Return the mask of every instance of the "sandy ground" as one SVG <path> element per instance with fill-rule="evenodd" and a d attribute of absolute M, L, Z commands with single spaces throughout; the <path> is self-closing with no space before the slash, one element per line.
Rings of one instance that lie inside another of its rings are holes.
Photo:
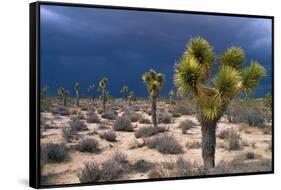
<path fill-rule="evenodd" d="M 117 131 L 117 142 L 110 142 L 100 138 L 96 132 L 99 133 L 104 130 L 98 128 L 99 124 L 89 123 L 85 120 L 83 120 L 87 126 L 88 130 L 79 132 L 79 137 L 66 145 L 71 148 L 68 153 L 68 158 L 64 161 L 60 163 L 47 163 L 42 169 L 42 177 L 47 184 L 64 184 L 79 183 L 79 179 L 77 176 L 83 167 L 83 163 L 89 161 L 96 161 L 100 162 L 106 160 L 117 150 L 127 154 L 129 162 L 133 163 L 139 160 L 145 160 L 154 163 L 168 162 L 172 160 L 176 160 L 177 157 L 181 156 L 187 160 L 202 163 L 201 154 L 201 148 L 190 149 L 186 148 L 186 142 L 201 141 L 201 129 L 195 115 L 184 115 L 173 119 L 172 124 L 159 124 L 170 129 L 164 133 L 172 135 L 184 148 L 184 153 L 173 155 L 159 153 L 156 149 L 151 149 L 146 146 L 135 148 L 137 142 L 142 140 L 136 138 L 134 132 L 129 132 Z M 262 167 L 260 168 L 253 164 L 263 160 L 271 160 L 271 149 L 269 149 L 271 141 L 271 134 L 264 134 L 261 129 L 250 127 L 246 127 L 242 124 L 237 124 L 229 123 L 224 116 L 217 125 L 217 134 L 222 130 L 230 128 L 240 131 L 241 141 L 243 146 L 240 150 L 230 151 L 224 148 L 224 140 L 217 138 L 216 162 L 222 161 L 229 161 L 239 158 L 244 153 L 251 151 L 258 155 L 255 159 L 247 160 L 242 161 L 245 163 L 249 163 L 249 167 L 243 167 L 240 171 L 245 172 L 271 170 L 271 168 Z M 49 142 L 56 143 L 65 142 L 62 133 L 62 128 L 68 125 L 71 115 L 65 116 L 45 112 L 41 114 L 41 118 L 45 118 L 46 122 L 55 127 L 41 131 L 41 144 Z M 99 142 L 100 153 L 83 153 L 78 151 L 71 147 L 75 146 L 80 138 L 87 136 L 96 138 Z M 178 126 L 180 122 L 187 119 L 194 121 L 197 125 L 186 134 L 183 134 L 181 130 Z M 140 179 L 148 178 L 148 172 L 143 173 L 130 173 L 117 180 Z M 132 123 L 136 130 L 141 127 L 146 126 L 151 126 L 151 124 L 142 124 L 135 122 Z M 106 122 L 110 128 L 113 122 L 102 118 L 102 122 Z M 141 110 L 139 113 L 146 117 L 150 118 L 149 115 Z M 160 104 L 159 107 L 165 109 L 165 104 Z M 81 111 L 82 115 L 86 116 L 87 111 Z M 118 110 L 118 115 L 122 114 L 122 110 Z M 148 108 L 147 103 L 142 103 Z"/>

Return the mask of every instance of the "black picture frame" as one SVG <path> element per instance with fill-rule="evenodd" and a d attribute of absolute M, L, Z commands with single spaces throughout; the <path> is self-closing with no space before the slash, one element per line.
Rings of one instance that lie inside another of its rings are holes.
<path fill-rule="evenodd" d="M 274 16 L 240 14 L 209 12 L 178 10 L 159 9 L 153 8 L 130 7 L 120 6 L 98 5 L 87 4 L 65 3 L 40 1 L 40 2 L 29 3 L 29 33 L 30 45 L 29 50 L 30 54 L 29 56 L 30 62 L 29 103 L 29 120 L 30 124 L 29 133 L 29 185 L 34 188 L 46 188 L 63 187 L 84 186 L 91 185 L 114 184 L 128 183 L 145 182 L 169 180 L 178 180 L 198 178 L 230 177 L 235 176 L 270 174 L 274 174 Z M 42 186 L 40 183 L 40 88 L 40 49 L 40 5 L 50 5 L 76 7 L 87 7 L 108 9 L 129 10 L 153 12 L 185 13 L 191 14 L 225 16 L 255 18 L 264 18 L 272 20 L 272 64 L 271 62 L 272 70 L 272 135 L 272 170 L 264 172 L 254 172 L 230 174 L 210 175 L 199 176 L 177 177 L 169 178 L 147 179 L 116 181 L 104 182 L 84 183 L 57 185 L 46 185 Z"/>

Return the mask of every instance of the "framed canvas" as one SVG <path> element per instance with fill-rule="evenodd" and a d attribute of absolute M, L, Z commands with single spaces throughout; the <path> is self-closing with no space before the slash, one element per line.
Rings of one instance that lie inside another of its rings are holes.
<path fill-rule="evenodd" d="M 264 174 L 274 173 L 274 20 L 273 16 L 249 15 L 238 14 L 155 9 L 48 2 L 35 2 L 30 4 L 30 186 L 36 188 L 124 183 L 167 180 Z"/>

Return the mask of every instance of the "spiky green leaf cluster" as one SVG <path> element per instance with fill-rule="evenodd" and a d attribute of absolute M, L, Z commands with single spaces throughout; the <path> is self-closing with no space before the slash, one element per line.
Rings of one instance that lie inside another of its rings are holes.
<path fill-rule="evenodd" d="M 101 79 L 99 83 L 99 87 L 102 89 L 106 89 L 107 84 L 108 80 L 107 78 L 102 78 L 104 79 Z"/>
<path fill-rule="evenodd" d="M 247 93 L 250 93 L 258 84 L 260 79 L 265 75 L 265 68 L 257 62 L 252 62 L 250 66 L 243 69 L 242 65 L 244 61 L 245 54 L 242 48 L 236 47 L 232 47 L 225 50 L 219 58 L 219 64 L 218 71 L 213 80 L 213 84 L 207 83 L 212 66 L 214 62 L 214 56 L 212 48 L 207 41 L 200 37 L 190 40 L 184 53 L 180 60 L 175 67 L 174 78 L 174 83 L 178 90 L 177 94 L 183 96 L 189 94 L 196 98 L 202 119 L 209 120 L 215 120 L 221 117 L 225 109 L 231 100 L 243 90 Z"/>
<path fill-rule="evenodd" d="M 251 65 L 250 66 L 243 69 L 242 69 L 241 73 L 243 81 L 243 87 L 244 91 L 247 95 L 251 94 L 254 88 L 258 86 L 259 82 L 260 79 L 266 75 L 266 71 L 265 68 L 256 61 L 251 61 Z"/>
<path fill-rule="evenodd" d="M 199 65 L 200 65 L 202 74 L 201 75 L 201 79 L 203 80 L 207 80 L 209 76 L 210 70 L 211 72 L 211 67 L 214 61 L 214 55 L 212 46 L 203 38 L 199 37 L 198 37 L 191 39 L 189 43 L 187 44 L 187 48 L 185 52 L 184 53 L 184 57 L 191 57 L 195 58 Z"/>
<path fill-rule="evenodd" d="M 158 73 L 151 69 L 151 70 L 142 75 L 142 79 L 146 85 L 149 93 L 151 97 L 157 97 L 163 85 L 164 79 L 164 75 L 162 73 Z"/>
<path fill-rule="evenodd" d="M 60 87 L 60 89 L 59 87 L 57 91 L 58 93 L 61 97 L 65 97 L 69 95 L 69 92 L 62 87 Z"/>
<path fill-rule="evenodd" d="M 240 69 L 244 61 L 245 55 L 244 50 L 242 48 L 238 47 L 231 47 L 224 51 L 220 57 L 219 56 L 219 61 L 221 66 L 230 66 L 236 69 Z"/>

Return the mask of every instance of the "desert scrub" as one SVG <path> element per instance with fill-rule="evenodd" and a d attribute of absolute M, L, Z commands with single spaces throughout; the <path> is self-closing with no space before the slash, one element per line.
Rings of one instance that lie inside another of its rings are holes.
<path fill-rule="evenodd" d="M 160 126 L 154 127 L 155 126 L 150 126 L 148 127 L 142 127 L 138 129 L 135 133 L 135 137 L 137 138 L 144 137 L 149 137 L 154 135 L 158 133 L 166 131 L 167 130 L 163 127 L 158 127 Z"/>
<path fill-rule="evenodd" d="M 129 169 L 125 167 L 128 167 L 126 158 L 128 158 L 123 153 L 117 152 L 119 153 L 113 153 L 112 158 L 103 162 L 99 163 L 95 162 L 88 162 L 84 163 L 84 167 L 80 173 L 79 172 L 78 177 L 81 183 L 94 182 L 103 181 L 107 181 L 116 179 L 122 176 L 122 175 Z"/>
<path fill-rule="evenodd" d="M 187 132 L 191 129 L 195 127 L 193 126 L 197 125 L 192 121 L 187 119 L 187 120 L 180 122 L 179 126 L 178 126 L 182 131 L 183 134 L 187 134 Z"/>
<path fill-rule="evenodd" d="M 158 164 L 148 175 L 149 178 L 163 178 L 172 177 L 191 176 L 195 174 L 193 174 L 194 170 L 194 167 L 191 162 L 185 160 L 181 157 L 179 157 L 176 161 L 164 162 Z"/>
<path fill-rule="evenodd" d="M 245 157 L 248 159 L 255 159 L 256 157 L 255 153 L 253 152 L 249 152 L 251 151 L 245 153 Z"/>
<path fill-rule="evenodd" d="M 99 123 L 100 121 L 100 119 L 98 115 L 93 111 L 89 111 L 87 114 L 87 122 L 90 123 Z"/>
<path fill-rule="evenodd" d="M 100 168 L 98 163 L 96 162 L 86 162 L 85 164 L 84 162 L 84 167 L 78 175 L 79 181 L 82 183 L 86 183 L 99 181 L 100 177 Z"/>
<path fill-rule="evenodd" d="M 226 146 L 224 147 L 228 150 L 239 150 L 241 148 L 240 135 L 239 131 L 237 131 L 231 128 L 227 129 L 225 129 L 220 131 L 217 135 L 218 138 L 223 139 L 224 139 Z"/>
<path fill-rule="evenodd" d="M 141 114 L 134 112 L 128 112 L 130 113 L 126 113 L 123 115 L 128 115 L 130 117 L 131 121 L 132 122 L 136 122 L 142 117 Z"/>
<path fill-rule="evenodd" d="M 99 144 L 97 140 L 93 138 L 86 137 L 80 140 L 79 141 L 78 145 L 78 149 L 80 152 L 84 152 L 97 153 L 99 150 L 98 146 Z"/>
<path fill-rule="evenodd" d="M 70 129 L 72 128 L 68 127 L 63 127 L 62 130 L 62 135 L 66 142 L 70 142 L 71 140 L 75 134 L 75 132 Z"/>
<path fill-rule="evenodd" d="M 139 123 L 144 124 L 151 124 L 151 123 L 150 119 L 143 116 L 139 119 Z"/>
<path fill-rule="evenodd" d="M 161 113 L 163 114 L 159 114 L 157 118 L 158 122 L 159 123 L 163 123 L 168 124 L 172 123 L 172 115 L 168 113 Z"/>
<path fill-rule="evenodd" d="M 69 126 L 71 130 L 71 131 L 75 132 L 83 130 L 87 130 L 88 129 L 84 122 L 77 119 L 75 119 L 69 122 Z"/>
<path fill-rule="evenodd" d="M 232 168 L 230 163 L 225 162 L 220 160 L 214 168 L 206 168 L 202 165 L 197 162 L 191 162 L 184 159 L 180 156 L 177 160 L 168 162 L 163 162 L 159 164 L 148 174 L 149 178 L 159 178 L 176 177 L 197 176 L 208 175 L 225 174 L 230 173 Z"/>
<path fill-rule="evenodd" d="M 145 160 L 139 160 L 135 162 L 131 167 L 131 169 L 137 172 L 143 173 L 148 171 L 152 169 L 154 166 L 154 164 Z"/>
<path fill-rule="evenodd" d="M 113 130 L 118 131 L 134 131 L 134 129 L 131 123 L 131 122 L 130 118 L 126 115 L 124 115 L 122 116 L 117 118 L 113 124 Z"/>
<path fill-rule="evenodd" d="M 173 136 L 163 135 L 161 136 L 154 137 L 149 140 L 148 139 L 147 146 L 150 148 L 155 149 L 164 154 L 176 154 L 183 153 L 183 147 L 177 142 Z"/>
<path fill-rule="evenodd" d="M 191 115 L 196 113 L 196 111 L 192 106 L 188 104 L 186 105 L 179 104 L 175 106 L 173 111 L 172 112 L 173 115 Z"/>
<path fill-rule="evenodd" d="M 199 141 L 188 141 L 186 144 L 186 148 L 189 149 L 197 149 L 201 147 L 201 142 Z"/>
<path fill-rule="evenodd" d="M 58 106 L 56 107 L 55 107 L 51 110 L 52 114 L 57 114 L 65 116 L 66 115 L 70 115 L 70 113 L 69 109 L 63 106 Z"/>
<path fill-rule="evenodd" d="M 66 145 L 63 143 L 58 144 L 50 143 L 46 143 L 48 144 L 43 144 L 41 147 L 41 164 L 49 162 L 61 162 L 65 160 L 67 153 Z"/>
<path fill-rule="evenodd" d="M 104 131 L 99 134 L 99 137 L 103 139 L 107 139 L 105 140 L 110 141 L 112 142 L 116 141 L 116 133 L 115 132 L 111 130 L 106 130 L 108 131 Z"/>
<path fill-rule="evenodd" d="M 108 111 L 104 113 L 101 114 L 101 117 L 107 119 L 111 120 L 115 120 L 117 117 L 117 113 L 116 115 L 115 111 L 111 110 L 109 111 Z"/>
<path fill-rule="evenodd" d="M 229 129 L 228 132 L 227 137 L 224 139 L 226 144 L 226 149 L 229 150 L 239 150 L 241 147 L 240 137 L 240 133 L 237 131 L 233 129 Z"/>

